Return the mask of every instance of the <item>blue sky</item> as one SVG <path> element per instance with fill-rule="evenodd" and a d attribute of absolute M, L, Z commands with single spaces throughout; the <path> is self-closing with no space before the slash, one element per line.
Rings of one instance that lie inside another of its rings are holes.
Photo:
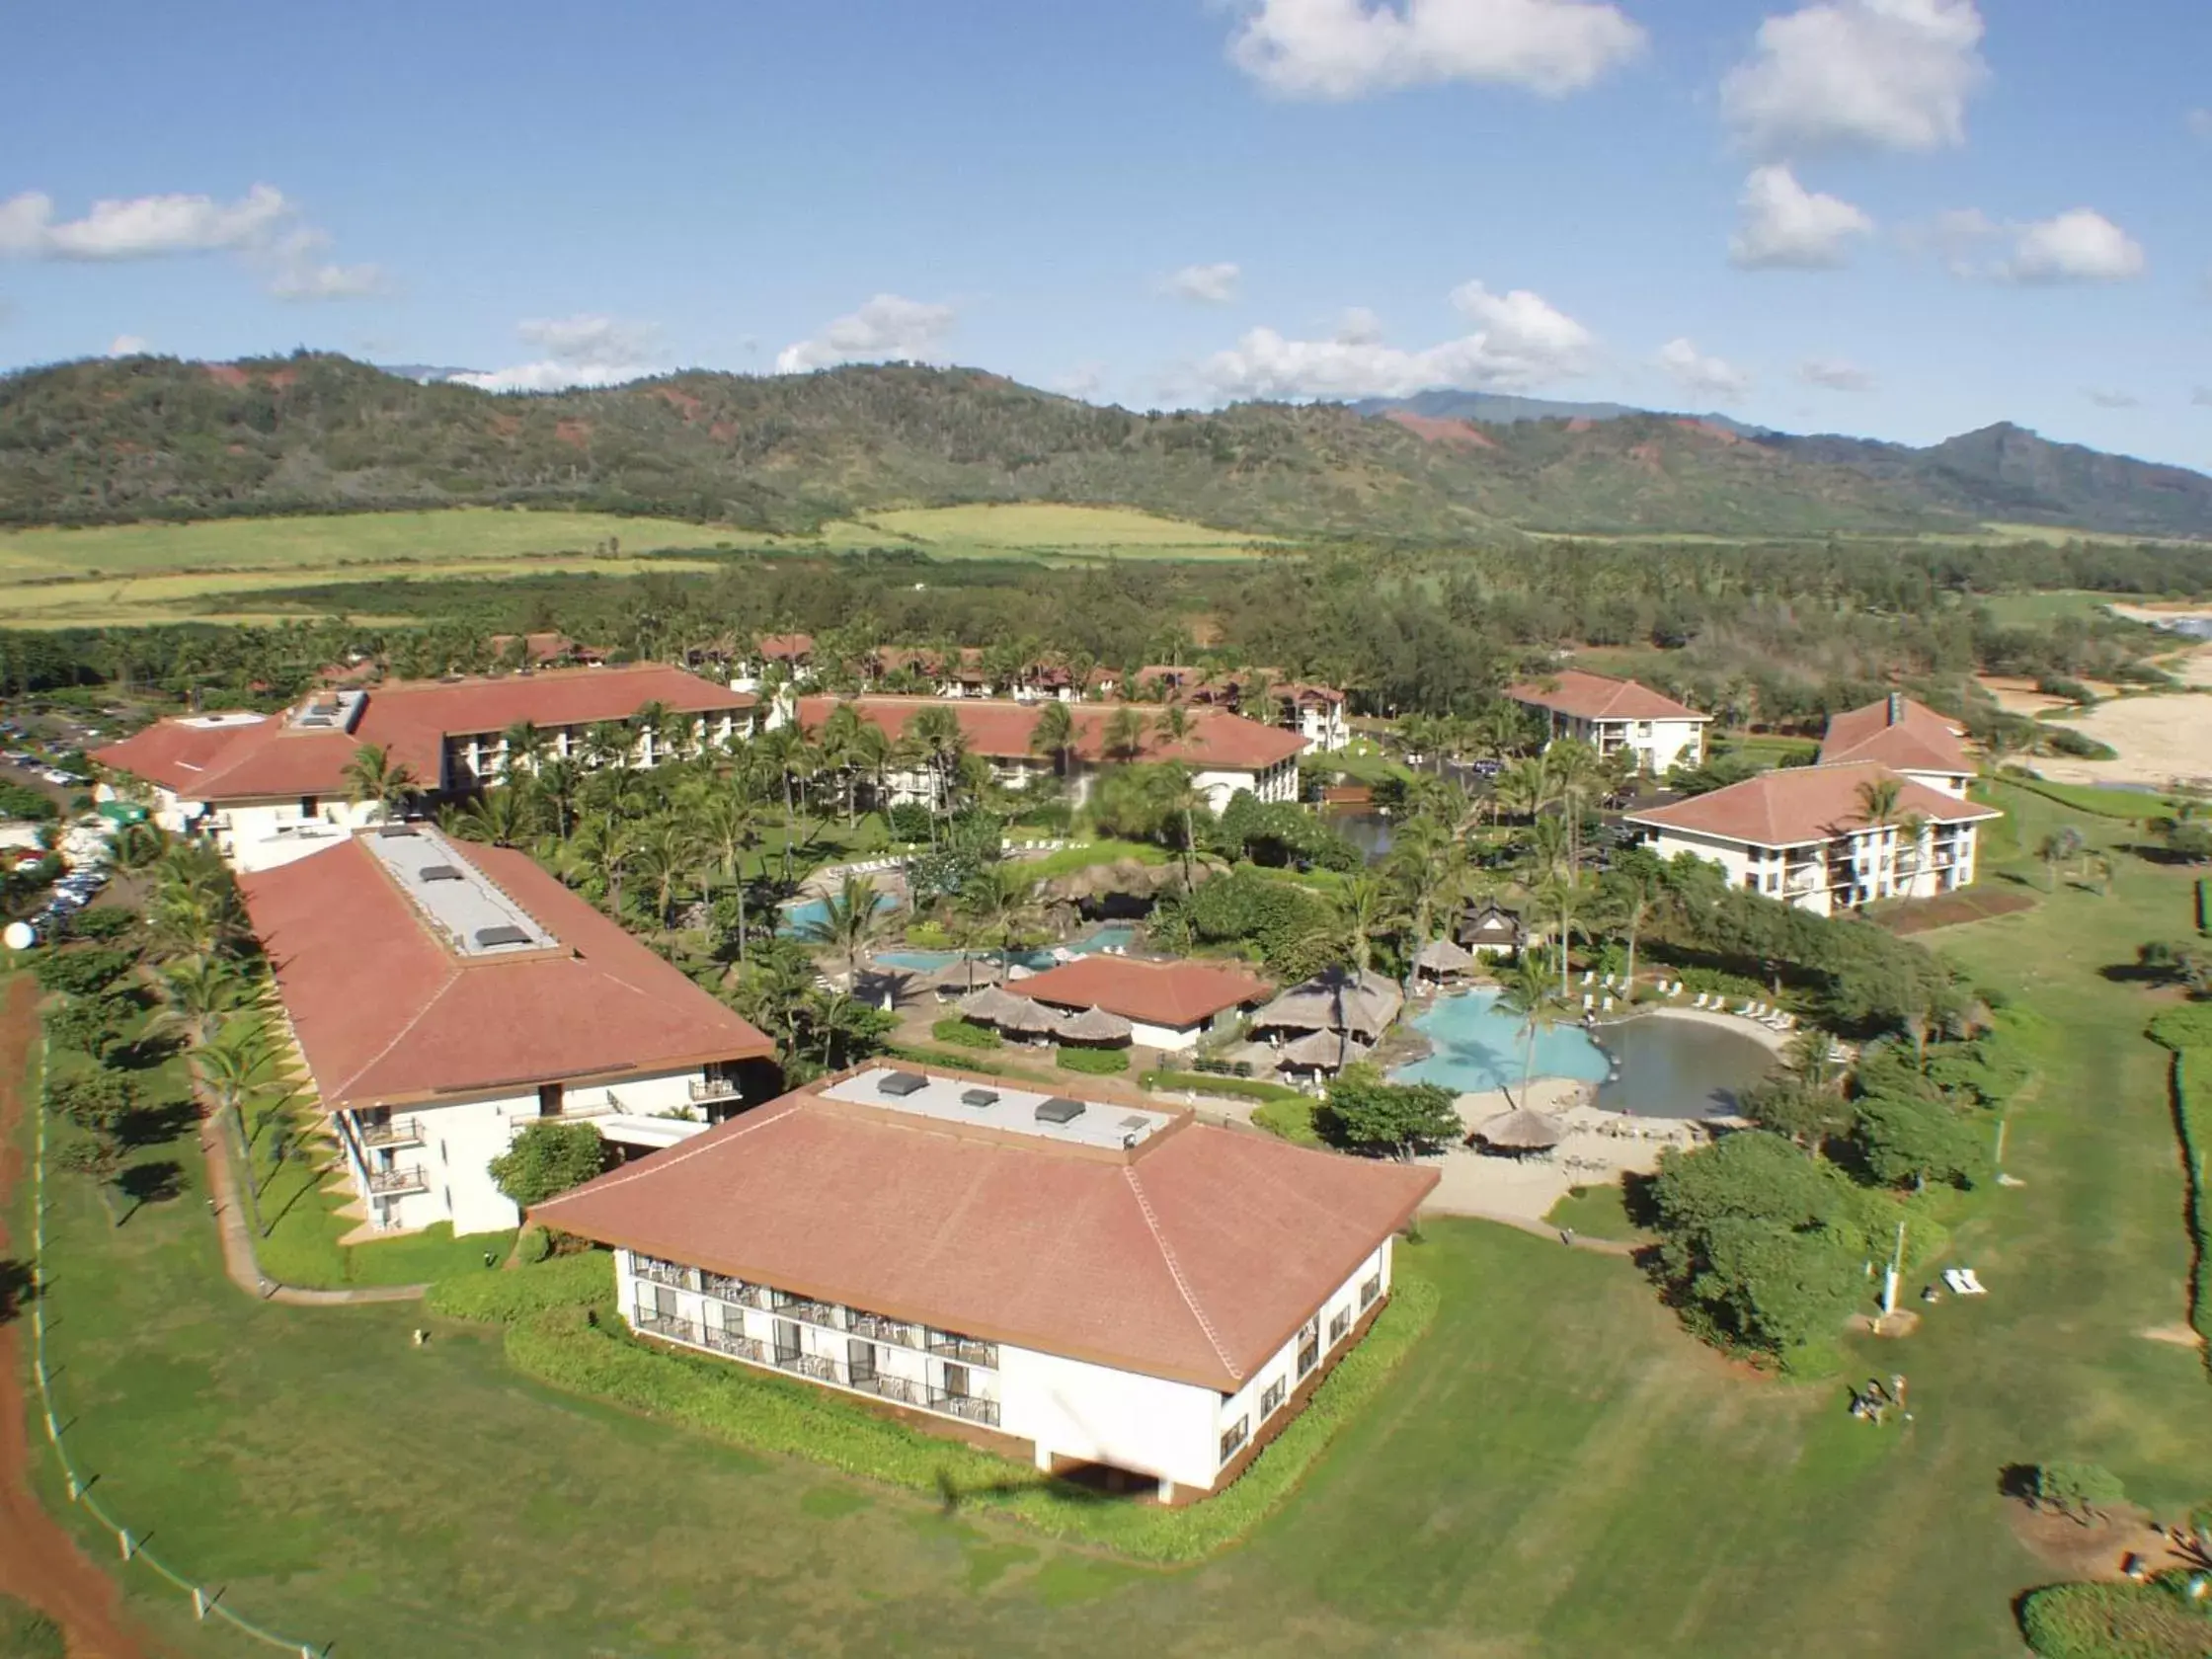
<path fill-rule="evenodd" d="M 967 363 L 1139 408 L 1239 397 L 1386 394 L 1431 384 L 1726 411 L 1749 421 L 1926 441 L 2005 418 L 2066 439 L 2212 468 L 2212 5 L 2190 0 L 832 0 L 602 6 L 548 0 L 333 7 L 218 0 L 192 7 L 79 0 L 17 28 L 0 120 L 0 363 L 26 365 L 131 346 L 203 359 L 315 346 L 381 360 L 464 365 L 523 387 L 695 365 L 755 371 L 892 355 Z"/>

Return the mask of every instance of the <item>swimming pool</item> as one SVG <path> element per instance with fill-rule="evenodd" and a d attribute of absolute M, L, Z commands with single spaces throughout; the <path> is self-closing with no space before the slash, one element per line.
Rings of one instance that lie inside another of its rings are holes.
<path fill-rule="evenodd" d="M 959 961 L 961 955 L 954 950 L 891 950 L 876 953 L 873 960 L 877 965 L 920 972 L 933 972 Z M 1065 947 L 1070 955 L 1092 954 L 1111 948 L 1126 949 L 1135 938 L 1137 929 L 1133 924 L 1108 923 Z M 1057 959 L 1050 949 L 1012 952 L 1011 962 L 1037 970 L 1051 967 Z M 986 951 L 978 954 L 994 957 L 996 953 Z"/>
<path fill-rule="evenodd" d="M 829 901 L 823 897 L 791 904 L 781 909 L 778 930 L 788 935 L 800 936 L 805 928 L 825 922 L 829 916 Z M 898 907 L 899 899 L 890 893 L 878 893 L 876 907 L 879 911 Z"/>
<path fill-rule="evenodd" d="M 1595 1103 L 1604 1109 L 1635 1116 L 1697 1118 L 1733 1115 L 1740 1092 L 1766 1074 L 1773 1063 L 1772 1053 L 1758 1039 L 1710 1022 L 1640 1016 L 1599 1026 L 1596 1040 L 1573 1021 L 1540 1027 L 1535 1043 L 1533 1078 L 1566 1078 L 1599 1085 Z M 1475 990 L 1444 997 L 1411 1023 L 1434 1045 L 1430 1057 L 1392 1071 L 1394 1080 L 1435 1082 L 1462 1094 L 1520 1088 L 1524 1045 L 1519 1018 L 1498 1008 L 1495 990 Z"/>

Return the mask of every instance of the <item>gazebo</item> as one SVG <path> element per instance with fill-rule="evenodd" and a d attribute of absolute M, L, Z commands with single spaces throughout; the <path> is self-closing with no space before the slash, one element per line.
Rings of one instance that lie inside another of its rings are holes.
<path fill-rule="evenodd" d="M 1020 1037 L 1051 1037 L 1060 1033 L 1062 1017 L 1059 1012 L 1029 998 L 1002 992 L 1003 1002 L 991 1021 L 1005 1034 Z"/>
<path fill-rule="evenodd" d="M 995 986 L 987 986 L 960 999 L 957 1008 L 964 1018 L 981 1023 L 996 1025 L 1010 1012 L 1022 1006 L 1037 1006 L 1026 999 L 1013 996 Z"/>
<path fill-rule="evenodd" d="M 1317 1076 L 1332 1075 L 1371 1053 L 1372 1048 L 1346 1033 L 1318 1029 L 1282 1045 L 1275 1053 L 1276 1069 L 1284 1071 L 1312 1072 Z"/>
<path fill-rule="evenodd" d="M 1457 943 L 1475 954 L 1508 954 L 1520 950 L 1526 941 L 1526 928 L 1521 917 L 1491 903 L 1478 908 L 1471 908 L 1462 913 L 1455 929 Z"/>
<path fill-rule="evenodd" d="M 1565 1139 L 1566 1131 L 1558 1119 L 1523 1106 L 1487 1120 L 1474 1131 L 1472 1138 L 1490 1149 L 1515 1155 L 1551 1150 Z"/>
<path fill-rule="evenodd" d="M 1065 1017 L 1058 1023 L 1057 1032 L 1062 1041 L 1086 1044 L 1113 1045 L 1125 1044 L 1131 1041 L 1134 1028 L 1129 1020 L 1100 1008 L 1092 1007 Z"/>
<path fill-rule="evenodd" d="M 1427 974 L 1440 982 L 1448 977 L 1463 974 L 1476 967 L 1476 959 L 1470 951 L 1449 939 L 1439 938 L 1425 943 L 1414 957 L 1415 975 Z"/>

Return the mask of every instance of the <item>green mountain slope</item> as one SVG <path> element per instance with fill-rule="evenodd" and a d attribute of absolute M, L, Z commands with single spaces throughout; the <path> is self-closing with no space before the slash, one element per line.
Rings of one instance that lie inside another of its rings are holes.
<path fill-rule="evenodd" d="M 216 365 L 145 357 L 65 364 L 0 378 L 0 521 L 46 524 L 506 502 L 672 514 L 789 533 L 871 509 L 975 502 L 1050 501 L 1134 507 L 1224 527 L 1287 536 L 1499 543 L 1526 529 L 1551 532 L 1864 533 L 1958 527 L 1992 514 L 1979 504 L 1996 488 L 1936 490 L 1911 471 L 1817 447 L 1828 440 L 1753 439 L 1704 422 L 1654 416 L 1478 426 L 1398 412 L 1373 420 L 1342 406 L 1240 405 L 1218 413 L 1135 414 L 1046 394 L 977 370 L 862 365 L 792 378 L 688 372 L 612 388 L 506 398 L 454 383 L 422 384 L 339 356 L 304 355 Z"/>

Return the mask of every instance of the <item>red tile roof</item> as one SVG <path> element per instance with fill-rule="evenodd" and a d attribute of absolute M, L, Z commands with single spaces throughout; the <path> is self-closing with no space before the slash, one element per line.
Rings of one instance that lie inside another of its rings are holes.
<path fill-rule="evenodd" d="M 239 880 L 253 924 L 274 963 L 284 1005 L 322 1099 L 329 1108 L 524 1090 L 540 1082 L 590 1078 L 619 1088 L 622 1076 L 771 1054 L 770 1041 L 517 851 L 453 843 L 454 856 L 473 865 L 560 940 L 561 952 L 462 960 L 429 930 L 421 914 L 367 848 L 356 840 Z"/>
<path fill-rule="evenodd" d="M 499 732 L 526 720 L 544 728 L 625 720 L 656 701 L 678 713 L 736 712 L 755 707 L 758 700 L 667 665 L 650 664 L 461 680 L 395 682 L 371 688 L 353 733 L 298 731 L 278 717 L 211 732 L 174 719 L 92 752 L 94 760 L 170 788 L 187 799 L 219 801 L 346 792 L 345 768 L 362 744 L 382 745 L 393 760 L 406 762 L 426 788 L 439 784 L 445 739 L 451 736 Z"/>
<path fill-rule="evenodd" d="M 1182 1121 L 1125 1153 L 1074 1149 L 1035 1137 L 990 1134 L 801 1091 L 536 1207 L 533 1218 L 599 1241 L 966 1334 L 1232 1392 L 1244 1385 L 1382 1241 L 1405 1223 L 1440 1177 L 1430 1168 L 1299 1148 L 1268 1137 Z"/>
<path fill-rule="evenodd" d="M 1179 742 L 1161 742 L 1151 726 L 1160 710 L 1140 705 L 1067 704 L 1074 726 L 1076 755 L 1093 763 L 1103 758 L 1106 727 L 1119 706 L 1137 707 L 1146 720 L 1146 735 L 1137 758 L 1145 762 L 1178 760 L 1199 769 L 1263 770 L 1304 751 L 1307 744 L 1298 735 L 1217 710 L 1191 710 L 1191 736 Z M 817 728 L 840 700 L 849 701 L 863 718 L 896 739 L 918 711 L 944 708 L 956 716 L 971 751 L 990 758 L 1045 758 L 1030 748 L 1030 738 L 1042 707 L 1003 699 L 947 699 L 865 695 L 849 699 L 821 696 L 799 699 L 799 720 L 808 731 Z"/>
<path fill-rule="evenodd" d="M 1950 796 L 1871 762 L 1777 769 L 1720 790 L 1625 817 L 1627 824 L 1689 831 L 1751 845 L 1780 847 L 1824 841 L 1865 827 L 1868 822 L 1859 792 L 1866 783 L 1888 780 L 1899 784 L 1896 818 L 1917 814 L 1938 824 L 1960 824 L 2002 817 L 1997 810 Z"/>
<path fill-rule="evenodd" d="M 1096 1007 L 1146 1024 L 1176 1028 L 1192 1027 L 1230 1007 L 1261 1001 L 1273 992 L 1271 985 L 1233 967 L 1202 962 L 1153 963 L 1098 954 L 1090 954 L 1012 983 L 1020 994 L 1061 1007 Z"/>
<path fill-rule="evenodd" d="M 1583 720 L 1683 720 L 1705 721 L 1710 718 L 1632 679 L 1621 679 L 1570 669 L 1507 687 L 1506 697 Z"/>
<path fill-rule="evenodd" d="M 792 661 L 811 656 L 817 643 L 812 635 L 801 633 L 763 635 L 758 642 L 759 655 L 773 661 Z"/>
<path fill-rule="evenodd" d="M 1864 760 L 1877 761 L 1900 771 L 1935 772 L 1957 776 L 1970 775 L 1975 769 L 1954 722 L 1913 699 L 1899 697 L 1896 721 L 1891 720 L 1891 701 L 1886 699 L 1831 717 L 1818 757 L 1823 764 Z"/>

